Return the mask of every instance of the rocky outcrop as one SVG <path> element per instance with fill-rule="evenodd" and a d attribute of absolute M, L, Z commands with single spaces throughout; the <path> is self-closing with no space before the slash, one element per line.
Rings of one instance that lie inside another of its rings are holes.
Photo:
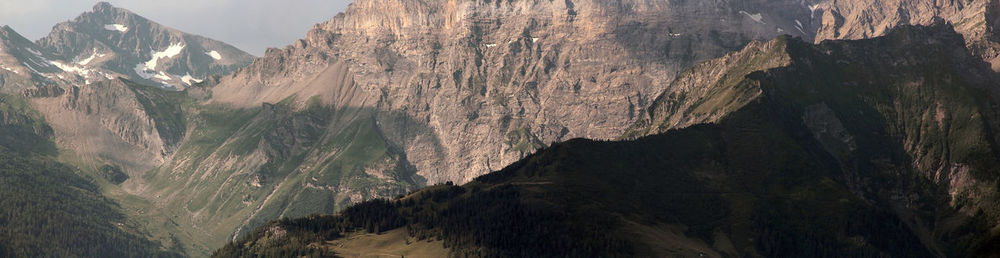
<path fill-rule="evenodd" d="M 734 88 L 732 85 L 743 82 L 750 73 L 790 65 L 791 59 L 785 50 L 787 37 L 765 42 L 753 41 L 741 51 L 730 53 L 725 56 L 698 64 L 678 76 L 650 106 L 647 113 L 634 124 L 622 137 L 629 138 L 661 133 L 673 129 L 682 128 L 697 124 L 712 123 L 758 98 L 763 92 L 752 81 Z"/>
<path fill-rule="evenodd" d="M 994 70 L 1000 70 L 1000 39 L 996 35 L 998 20 L 1000 1 L 992 0 L 952 1 L 923 1 L 890 0 L 886 1 L 822 1 L 813 6 L 816 18 L 821 25 L 816 32 L 815 42 L 830 39 L 861 39 L 884 35 L 893 28 L 902 25 L 929 25 L 937 19 L 941 19 L 954 25 L 956 31 L 963 35 L 966 43 L 973 53 L 991 63 Z"/>
<path fill-rule="evenodd" d="M 121 79 L 117 79 L 64 90 L 50 91 L 35 91 L 31 103 L 42 114 L 54 129 L 57 143 L 61 148 L 72 151 L 82 159 L 102 163 L 106 162 L 123 166 L 131 175 L 138 175 L 160 164 L 175 151 L 180 142 L 184 138 L 185 126 L 182 112 L 179 105 L 181 95 L 137 84 Z"/>

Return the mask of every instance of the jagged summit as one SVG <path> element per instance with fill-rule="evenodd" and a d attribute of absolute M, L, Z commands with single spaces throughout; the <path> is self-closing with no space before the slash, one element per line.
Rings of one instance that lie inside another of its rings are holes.
<path fill-rule="evenodd" d="M 111 3 L 104 1 L 100 1 L 94 5 L 93 10 L 95 12 L 100 12 L 113 9 L 115 8 Z"/>
<path fill-rule="evenodd" d="M 38 51 L 51 58 L 48 63 L 59 68 L 55 73 L 40 73 L 46 82 L 67 85 L 80 85 L 121 76 L 137 82 L 169 88 L 181 89 L 203 80 L 209 76 L 228 73 L 250 63 L 252 56 L 228 44 L 203 37 L 189 34 L 156 23 L 126 9 L 115 7 L 106 2 L 100 2 L 90 11 L 84 13 L 72 20 L 55 25 L 47 36 L 37 41 Z"/>

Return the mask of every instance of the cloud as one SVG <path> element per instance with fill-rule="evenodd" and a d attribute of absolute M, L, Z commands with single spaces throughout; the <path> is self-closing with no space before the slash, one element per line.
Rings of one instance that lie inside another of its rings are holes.
<path fill-rule="evenodd" d="M 285 1 L 263 0 L 181 0 L 161 1 L 139 0 L 110 0 L 112 4 L 132 11 L 164 25 L 190 33 L 197 34 L 229 43 L 256 55 L 261 55 L 267 47 L 282 47 L 305 35 L 314 24 L 328 20 L 343 10 L 352 1 L 342 0 L 293 0 Z M 56 23 L 72 19 L 81 13 L 89 10 L 98 1 L 90 0 L 45 0 L 1 0 L 0 5 L 0 24 L 7 24 L 30 39 L 37 39 L 47 34 Z"/>

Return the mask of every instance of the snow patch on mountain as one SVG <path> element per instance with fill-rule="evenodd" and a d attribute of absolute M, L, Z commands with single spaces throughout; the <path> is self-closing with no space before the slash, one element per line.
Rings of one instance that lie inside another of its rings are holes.
<path fill-rule="evenodd" d="M 206 52 L 206 55 L 208 55 L 214 59 L 217 60 L 221 60 L 222 58 L 221 54 L 219 52 L 212 50 L 214 51 Z"/>
<path fill-rule="evenodd" d="M 742 10 L 738 12 L 747 16 L 753 20 L 758 23 L 765 24 L 767 24 L 763 21 L 763 17 L 761 13 L 756 13 L 752 14 Z"/>
<path fill-rule="evenodd" d="M 160 72 L 152 76 L 155 78 L 164 81 L 169 81 L 173 79 L 170 76 L 163 72 Z"/>
<path fill-rule="evenodd" d="M 129 28 L 127 26 L 120 24 L 106 24 L 108 25 L 104 25 L 104 27 L 106 30 L 123 32 L 123 33 L 128 31 Z"/>
<path fill-rule="evenodd" d="M 79 75 L 84 77 L 88 77 L 91 71 L 92 70 L 81 67 L 70 65 L 68 65 L 58 61 L 50 61 L 50 65 L 51 64 L 64 71 L 67 72 L 75 73 Z"/>
<path fill-rule="evenodd" d="M 151 59 L 145 63 L 145 67 L 151 70 L 155 70 L 158 60 L 162 58 L 171 58 L 179 54 L 183 50 L 185 46 L 181 43 L 171 44 L 167 49 L 159 52 L 151 52 Z"/>
<path fill-rule="evenodd" d="M 151 78 L 156 74 L 148 72 L 146 68 L 148 68 L 143 64 L 137 64 L 133 69 L 137 75 L 144 79 L 149 79 Z"/>
<path fill-rule="evenodd" d="M 795 28 L 799 31 L 804 35 L 807 34 L 803 29 L 804 26 L 803 25 L 799 20 L 795 20 L 795 21 L 797 25 Z"/>
<path fill-rule="evenodd" d="M 29 47 L 25 48 L 25 50 L 36 56 L 41 57 L 42 57 L 42 54 L 38 51 Z"/>
<path fill-rule="evenodd" d="M 191 73 L 187 73 L 187 74 L 183 76 L 179 76 L 177 77 L 181 77 L 181 81 L 188 85 L 192 85 L 192 82 L 197 83 L 199 83 L 203 81 L 203 80 L 193 78 L 190 74 Z"/>
<path fill-rule="evenodd" d="M 22 62 L 23 65 L 28 68 L 33 72 L 40 75 L 44 75 L 40 72 L 35 68 L 29 64 L 25 62 Z"/>
<path fill-rule="evenodd" d="M 92 60 L 98 57 L 102 57 L 106 56 L 103 54 L 99 54 L 96 48 L 93 51 L 92 55 L 88 57 L 80 60 L 78 56 L 74 61 L 76 63 L 80 65 L 85 65 L 89 64 Z"/>
<path fill-rule="evenodd" d="M 813 4 L 815 5 L 810 5 L 806 7 L 810 10 L 810 18 L 814 19 L 815 17 L 815 12 L 819 7 L 821 5 L 817 4 Z"/>

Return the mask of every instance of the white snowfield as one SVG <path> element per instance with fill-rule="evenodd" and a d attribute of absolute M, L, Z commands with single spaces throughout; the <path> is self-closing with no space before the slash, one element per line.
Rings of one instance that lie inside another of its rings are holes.
<path fill-rule="evenodd" d="M 129 28 L 127 26 L 120 24 L 106 24 L 108 25 L 104 25 L 104 27 L 106 30 L 123 32 L 123 33 L 128 31 Z"/>
<path fill-rule="evenodd" d="M 89 77 L 89 75 L 92 71 L 89 69 L 72 65 L 61 63 L 63 62 L 55 61 L 50 61 L 51 64 L 66 72 L 75 73 L 85 78 Z"/>
<path fill-rule="evenodd" d="M 206 52 L 206 55 L 208 55 L 214 59 L 217 60 L 221 60 L 222 58 L 221 54 L 219 52 L 212 50 L 214 51 Z"/>
<path fill-rule="evenodd" d="M 192 85 L 192 82 L 197 83 L 199 83 L 203 81 L 203 80 L 196 79 L 192 77 L 188 72 L 187 74 L 181 77 L 182 82 L 183 82 L 188 85 Z"/>
<path fill-rule="evenodd" d="M 753 20 L 758 23 L 765 24 L 767 24 L 763 21 L 763 17 L 761 13 L 758 13 L 752 14 L 742 10 L 738 12 L 747 16 Z"/>
<path fill-rule="evenodd" d="M 177 55 L 183 50 L 185 46 L 181 43 L 171 44 L 167 49 L 159 52 L 151 52 L 151 59 L 145 63 L 145 67 L 151 70 L 155 70 L 158 60 L 162 58 L 172 58 Z"/>
<path fill-rule="evenodd" d="M 160 80 L 165 81 L 169 81 L 173 79 L 170 76 L 163 72 L 160 72 L 153 76 L 153 77 Z"/>
<path fill-rule="evenodd" d="M 147 70 L 144 64 L 137 64 L 134 68 L 135 73 L 142 78 L 147 80 L 153 77 L 156 74 L 145 71 Z"/>

